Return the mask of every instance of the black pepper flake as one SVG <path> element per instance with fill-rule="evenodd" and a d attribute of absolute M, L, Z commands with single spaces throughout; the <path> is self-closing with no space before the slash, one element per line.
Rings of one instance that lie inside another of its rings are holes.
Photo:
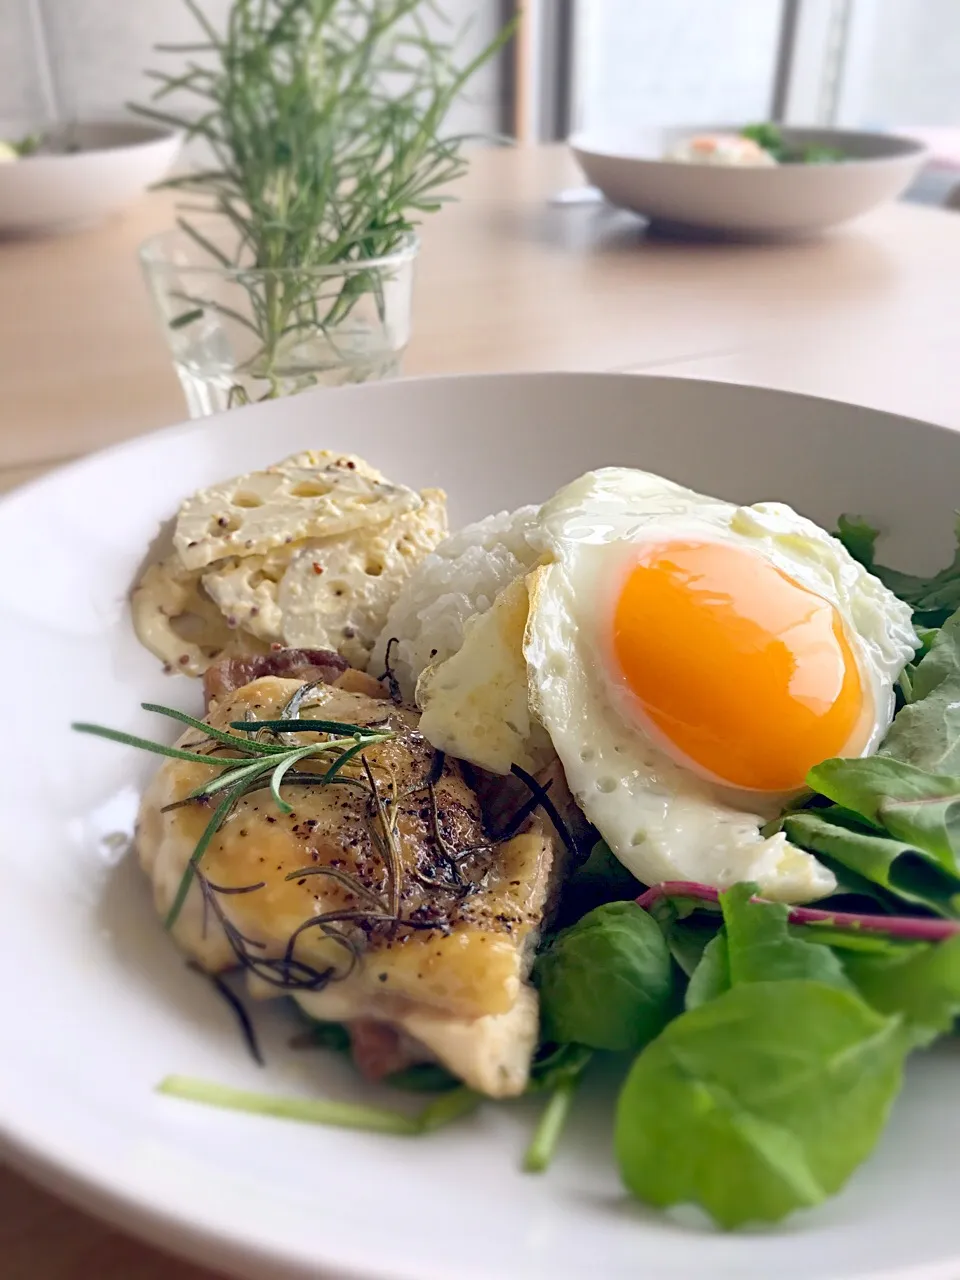
<path fill-rule="evenodd" d="M 271 824 L 275 824 L 277 820 L 274 816 L 270 815 L 266 815 L 265 821 Z"/>
<path fill-rule="evenodd" d="M 302 878 L 297 881 L 298 886 L 303 886 L 306 882 L 305 878 Z"/>
<path fill-rule="evenodd" d="M 222 515 L 217 518 L 217 525 L 222 528 L 226 528 L 229 523 L 227 517 Z"/>
<path fill-rule="evenodd" d="M 388 974 L 383 972 L 377 975 L 380 982 L 385 982 L 388 980 Z"/>

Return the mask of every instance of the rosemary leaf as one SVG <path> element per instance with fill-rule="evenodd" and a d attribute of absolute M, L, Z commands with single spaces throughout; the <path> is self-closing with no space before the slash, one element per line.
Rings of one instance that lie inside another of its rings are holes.
<path fill-rule="evenodd" d="M 228 816 L 237 800 L 242 793 L 242 787 L 238 787 L 227 794 L 213 813 L 195 848 L 185 869 L 173 901 L 164 922 L 164 926 L 168 931 L 173 928 L 185 901 L 199 863 L 215 834 Z"/>
<path fill-rule="evenodd" d="M 369 732 L 369 728 L 337 721 L 293 718 L 269 719 L 251 721 L 239 721 L 230 723 L 231 728 L 248 732 L 268 729 L 274 733 L 305 732 L 316 732 L 349 735 L 356 737 Z"/>
<path fill-rule="evenodd" d="M 283 752 L 285 747 L 272 744 L 267 744 L 221 730 L 178 710 L 158 704 L 141 703 L 142 709 L 168 717 L 202 732 L 205 736 L 226 743 L 247 754 L 267 755 Z M 248 728 L 250 722 L 244 722 Z"/>
<path fill-rule="evenodd" d="M 172 758 L 198 762 L 217 768 L 225 768 L 236 764 L 235 760 L 207 755 L 202 753 L 168 746 L 99 725 L 82 722 L 74 722 L 70 727 L 75 731 L 100 737 L 112 741 Z"/>
<path fill-rule="evenodd" d="M 274 803 L 281 812 L 288 814 L 293 811 L 292 807 L 281 797 L 280 790 L 285 773 L 295 764 L 311 755 L 317 754 L 317 749 L 311 745 L 291 753 L 277 764 L 271 775 L 270 788 Z"/>

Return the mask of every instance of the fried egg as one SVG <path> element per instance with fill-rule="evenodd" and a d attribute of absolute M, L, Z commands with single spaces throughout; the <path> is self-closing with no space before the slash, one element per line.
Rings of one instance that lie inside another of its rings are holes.
<path fill-rule="evenodd" d="M 831 756 L 862 756 L 875 750 L 894 714 L 894 681 L 916 648 L 910 610 L 819 527 L 781 503 L 738 507 L 635 469 L 609 468 L 585 475 L 557 493 L 539 513 L 539 538 L 547 562 L 528 578 L 530 604 L 524 639 L 530 705 L 552 741 L 576 800 L 621 861 L 645 884 L 679 878 L 723 886 L 754 879 L 766 895 L 788 901 L 810 900 L 833 891 L 835 877 L 810 855 L 790 846 L 782 832 L 765 838 L 759 828 L 802 788 L 808 768 Z"/>
<path fill-rule="evenodd" d="M 751 138 L 730 134 L 702 135 L 684 139 L 666 153 L 665 158 L 671 161 L 714 166 L 763 168 L 776 167 L 778 163 L 775 157 Z"/>

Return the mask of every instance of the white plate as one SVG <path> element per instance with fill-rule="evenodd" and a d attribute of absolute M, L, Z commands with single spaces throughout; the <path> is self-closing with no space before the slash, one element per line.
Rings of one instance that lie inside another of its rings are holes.
<path fill-rule="evenodd" d="M 622 1194 L 612 1160 L 610 1102 L 601 1086 L 579 1106 L 558 1160 L 545 1177 L 522 1176 L 516 1167 L 533 1118 L 528 1105 L 496 1106 L 422 1141 L 364 1135 L 224 1112 L 157 1096 L 152 1087 L 168 1072 L 182 1072 L 246 1086 L 341 1096 L 361 1095 L 346 1065 L 323 1053 L 298 1053 L 285 1047 L 291 1024 L 276 1011 L 266 1070 L 247 1061 L 229 1012 L 201 979 L 185 970 L 154 917 L 145 883 L 111 836 L 129 830 L 138 792 L 152 765 L 139 753 L 69 733 L 67 721 L 83 717 L 150 734 L 163 727 L 137 707 L 150 699 L 197 707 L 198 686 L 163 674 L 132 636 L 124 597 L 157 526 L 196 487 L 310 445 L 356 450 L 401 481 L 448 486 L 455 521 L 538 499 L 586 468 L 613 463 L 641 465 L 732 500 L 784 499 L 828 526 L 841 510 L 859 511 L 893 529 L 892 557 L 923 571 L 948 556 L 960 465 L 960 435 L 902 418 L 779 392 L 694 381 L 598 375 L 523 375 L 374 384 L 256 406 L 146 437 L 73 465 L 0 503 L 0 641 L 6 721 L 0 787 L 4 876 L 0 904 L 0 965 L 4 986 L 0 1081 L 0 1122 L 10 1159 L 54 1189 L 153 1241 L 246 1277 L 386 1280 L 566 1280 L 587 1275 L 678 1280 L 821 1280 L 873 1276 L 930 1280 L 960 1275 L 956 1214 L 960 1169 L 960 1056 L 952 1045 L 917 1059 L 881 1148 L 838 1199 L 773 1231 L 727 1235 L 648 1211 Z"/>
<path fill-rule="evenodd" d="M 731 167 L 673 162 L 663 158 L 680 138 L 703 132 L 737 132 L 740 126 L 718 126 L 702 129 L 692 127 L 618 135 L 574 134 L 568 142 L 587 178 L 613 203 L 633 210 L 662 225 L 745 236 L 778 237 L 812 233 L 859 215 L 901 194 L 920 170 L 928 152 L 920 141 L 891 135 L 823 129 L 783 129 L 784 140 L 793 145 L 819 145 L 838 148 L 849 158 L 834 164 L 788 164 L 771 167 Z"/>
<path fill-rule="evenodd" d="M 125 207 L 167 173 L 179 150 L 182 139 L 175 132 L 142 122 L 116 121 L 88 121 L 50 132 L 65 145 L 78 144 L 80 150 L 63 154 L 38 154 L 0 164 L 0 234 L 48 233 L 95 222 Z M 0 121 L 0 138 L 13 142 L 44 128 L 24 121 Z"/>

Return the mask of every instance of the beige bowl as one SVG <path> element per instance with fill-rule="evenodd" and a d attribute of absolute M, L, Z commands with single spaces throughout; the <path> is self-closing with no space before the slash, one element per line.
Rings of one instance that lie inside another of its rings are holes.
<path fill-rule="evenodd" d="M 180 144 L 180 135 L 150 124 L 129 121 L 90 121 L 50 132 L 65 145 L 75 145 L 80 149 L 60 154 L 40 153 L 0 164 L 0 234 L 15 235 L 53 232 L 96 221 L 126 206 L 166 173 L 176 157 Z M 0 138 L 11 141 L 41 130 L 33 123 L 0 121 Z"/>
<path fill-rule="evenodd" d="M 823 164 L 785 164 L 772 167 L 729 167 L 685 163 L 662 159 L 681 138 L 700 132 L 737 132 L 740 126 L 653 130 L 629 136 L 574 134 L 568 142 L 586 176 L 614 204 L 631 209 L 666 227 L 753 237 L 778 237 L 812 233 L 857 216 L 902 194 L 921 168 L 928 152 L 922 142 L 899 136 L 828 129 L 783 129 L 785 143 L 797 145 L 819 145 L 839 149 L 847 158 L 840 162 Z"/>

